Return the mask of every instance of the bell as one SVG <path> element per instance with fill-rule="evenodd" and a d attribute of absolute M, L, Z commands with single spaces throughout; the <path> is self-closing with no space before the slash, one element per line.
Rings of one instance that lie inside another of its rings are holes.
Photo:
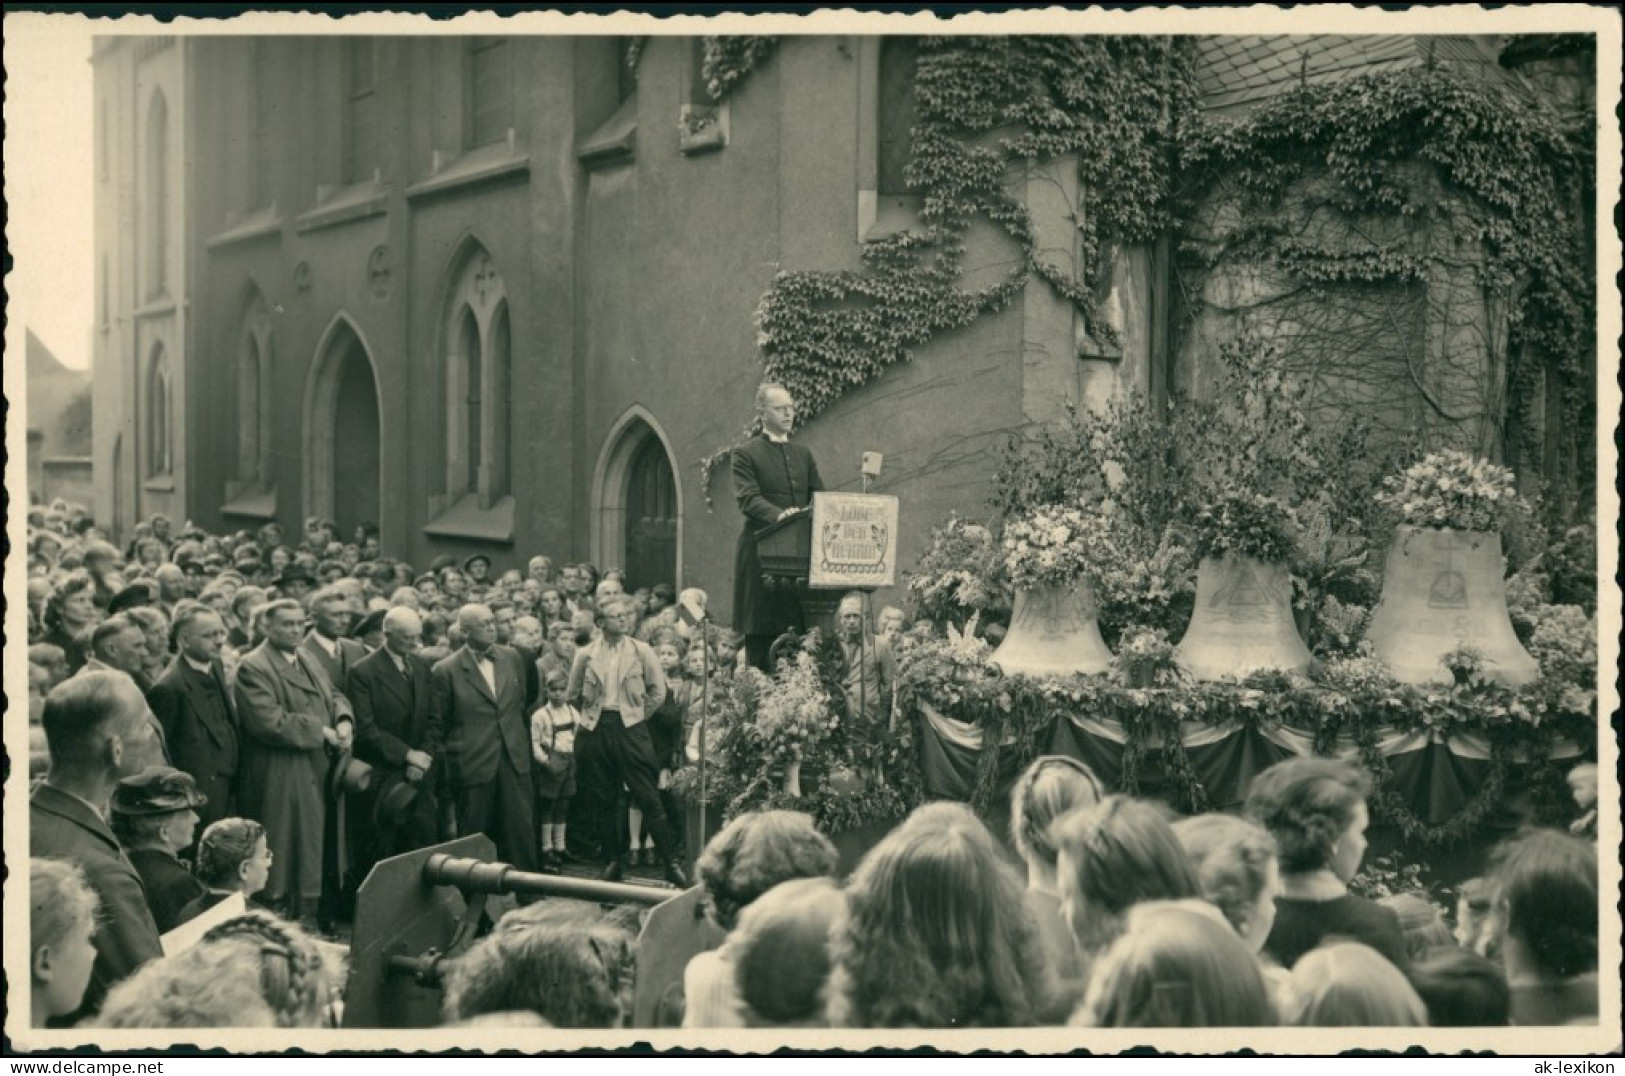
<path fill-rule="evenodd" d="M 1091 586 L 1081 579 L 1066 587 L 1057 585 L 1018 591 L 1008 632 L 988 660 L 1006 675 L 1056 676 L 1102 673 L 1110 667 L 1113 657 L 1102 639 L 1097 622 L 1098 606 Z"/>
<path fill-rule="evenodd" d="M 1221 558 L 1205 557 L 1199 566 L 1194 611 L 1186 631 L 1176 650 L 1175 660 L 1199 682 L 1242 677 L 1261 670 L 1300 672 L 1308 670 L 1312 658 L 1298 631 L 1291 604 L 1291 580 L 1286 565 L 1228 553 Z"/>
<path fill-rule="evenodd" d="M 1484 655 L 1482 676 L 1509 686 L 1519 686 L 1537 679 L 1539 666 L 1517 638 L 1507 609 L 1504 578 L 1505 568 L 1499 533 L 1428 529 L 1400 525 L 1388 554 L 1381 598 L 1366 633 L 1376 655 L 1387 664 L 1396 680 L 1409 684 L 1450 683 L 1455 677 L 1440 659 L 1462 646 L 1473 646 Z"/>

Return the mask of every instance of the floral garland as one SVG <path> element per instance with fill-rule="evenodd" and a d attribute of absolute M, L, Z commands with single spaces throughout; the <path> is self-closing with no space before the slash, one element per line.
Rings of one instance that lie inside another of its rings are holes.
<path fill-rule="evenodd" d="M 1548 789 L 1563 785 L 1550 751 L 1561 738 L 1585 743 L 1595 730 L 1594 704 L 1579 712 L 1568 708 L 1570 685 L 1546 678 L 1518 690 L 1484 683 L 1430 689 L 1398 684 L 1384 677 L 1301 686 L 1265 674 L 1238 685 L 1196 683 L 1153 689 L 1125 688 L 1100 677 L 1067 680 L 995 679 L 934 681 L 909 672 L 919 650 L 906 654 L 901 678 L 911 710 L 925 701 L 956 719 L 978 723 L 989 748 L 982 751 L 971 803 L 979 810 L 989 810 L 1008 775 L 1042 753 L 1059 723 L 1078 711 L 1121 724 L 1125 734 L 1118 787 L 1132 794 L 1140 789 L 1146 764 L 1155 753 L 1174 799 L 1187 810 L 1203 810 L 1210 799 L 1182 741 L 1185 722 L 1242 730 L 1299 729 L 1311 735 L 1315 754 L 1331 755 L 1346 732 L 1373 780 L 1372 813 L 1413 840 L 1428 845 L 1450 844 L 1469 837 L 1505 806 L 1515 767 L 1524 767 L 1524 785 L 1544 790 L 1543 816 L 1555 817 L 1562 804 Z M 1394 788 L 1392 772 L 1377 743 L 1379 730 L 1482 735 L 1491 745 L 1491 764 L 1484 783 L 1454 817 L 1436 824 L 1417 816 Z"/>

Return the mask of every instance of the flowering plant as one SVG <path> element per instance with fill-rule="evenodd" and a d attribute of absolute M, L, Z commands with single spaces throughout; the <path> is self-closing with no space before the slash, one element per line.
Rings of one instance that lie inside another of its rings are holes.
<path fill-rule="evenodd" d="M 1374 498 L 1379 505 L 1397 516 L 1400 522 L 1416 527 L 1482 532 L 1498 532 L 1519 515 L 1526 515 L 1530 510 L 1517 491 L 1512 470 L 1457 450 L 1442 450 L 1430 454 L 1398 475 L 1389 475 Z"/>
<path fill-rule="evenodd" d="M 1095 510 L 1051 506 L 1039 508 L 1008 523 L 1003 536 L 1004 566 L 1013 587 L 1028 590 L 1051 586 L 1067 586 L 1091 574 L 1091 564 L 1097 552 L 1109 546 L 1113 540 L 1108 507 Z"/>
<path fill-rule="evenodd" d="M 1118 682 L 1137 688 L 1163 687 L 1176 685 L 1186 678 L 1175 660 L 1175 646 L 1170 642 L 1166 633 L 1159 629 L 1142 629 L 1124 634 L 1113 657 L 1113 678 Z"/>
<path fill-rule="evenodd" d="M 794 659 L 782 662 L 770 688 L 760 696 L 755 721 L 755 730 L 765 756 L 771 760 L 799 761 L 831 736 L 838 724 L 830 695 L 825 689 L 813 654 L 803 650 L 795 654 Z"/>
<path fill-rule="evenodd" d="M 1000 547 L 987 527 L 955 516 L 931 532 L 930 542 L 915 571 L 907 576 L 907 585 L 918 609 L 924 617 L 941 625 L 957 620 L 970 613 L 980 613 L 989 616 L 1007 615 L 1010 608 L 1008 589 Z"/>
<path fill-rule="evenodd" d="M 1227 554 L 1246 556 L 1267 563 L 1289 563 L 1298 546 L 1298 521 L 1293 510 L 1278 498 L 1243 490 L 1233 485 L 1222 491 L 1199 510 L 1195 522 L 1197 555 L 1201 557 L 1221 557 Z"/>

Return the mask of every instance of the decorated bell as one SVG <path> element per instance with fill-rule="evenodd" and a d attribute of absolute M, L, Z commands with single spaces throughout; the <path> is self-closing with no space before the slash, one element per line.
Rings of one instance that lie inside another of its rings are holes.
<path fill-rule="evenodd" d="M 1007 675 L 1052 676 L 1106 672 L 1113 659 L 1101 636 L 1097 620 L 1098 605 L 1087 581 L 1079 580 L 1067 587 L 1058 585 L 1018 591 L 1015 601 L 1009 631 L 988 660 Z"/>
<path fill-rule="evenodd" d="M 1189 625 L 1175 652 L 1176 661 L 1197 680 L 1206 681 L 1243 677 L 1261 670 L 1307 671 L 1312 658 L 1298 631 L 1291 605 L 1291 582 L 1286 565 L 1228 553 L 1222 557 L 1205 557 L 1199 566 L 1194 611 Z"/>
<path fill-rule="evenodd" d="M 1524 685 L 1538 677 L 1538 665 L 1517 638 L 1507 609 L 1504 577 L 1505 565 L 1498 533 L 1427 529 L 1400 525 L 1388 555 L 1382 595 L 1366 634 L 1376 655 L 1388 665 L 1395 679 L 1409 684 L 1450 683 L 1454 675 L 1440 660 L 1463 645 L 1475 648 L 1483 655 L 1482 676 L 1510 686 Z"/>

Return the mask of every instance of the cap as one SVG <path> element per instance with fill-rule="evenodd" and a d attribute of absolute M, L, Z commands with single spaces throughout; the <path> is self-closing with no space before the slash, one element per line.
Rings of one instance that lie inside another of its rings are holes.
<path fill-rule="evenodd" d="M 447 567 L 455 567 L 457 563 L 454 557 L 448 554 L 443 554 L 434 558 L 429 565 L 429 571 L 437 574 Z"/>
<path fill-rule="evenodd" d="M 108 603 L 108 614 L 114 614 L 131 609 L 152 604 L 153 600 L 152 591 L 145 581 L 136 581 L 117 592 Z"/>
<path fill-rule="evenodd" d="M 465 573 L 472 571 L 472 566 L 477 562 L 483 562 L 488 570 L 491 566 L 491 562 L 490 557 L 482 553 L 477 553 L 470 556 L 463 561 L 462 567 Z"/>
<path fill-rule="evenodd" d="M 152 766 L 119 782 L 111 797 L 110 808 L 115 813 L 128 816 L 145 816 L 163 814 L 196 808 L 207 803 L 207 797 L 199 791 L 193 778 L 185 772 L 166 766 Z"/>
<path fill-rule="evenodd" d="M 361 619 L 352 631 L 352 637 L 359 639 L 382 630 L 386 612 L 385 610 L 374 610 Z"/>

